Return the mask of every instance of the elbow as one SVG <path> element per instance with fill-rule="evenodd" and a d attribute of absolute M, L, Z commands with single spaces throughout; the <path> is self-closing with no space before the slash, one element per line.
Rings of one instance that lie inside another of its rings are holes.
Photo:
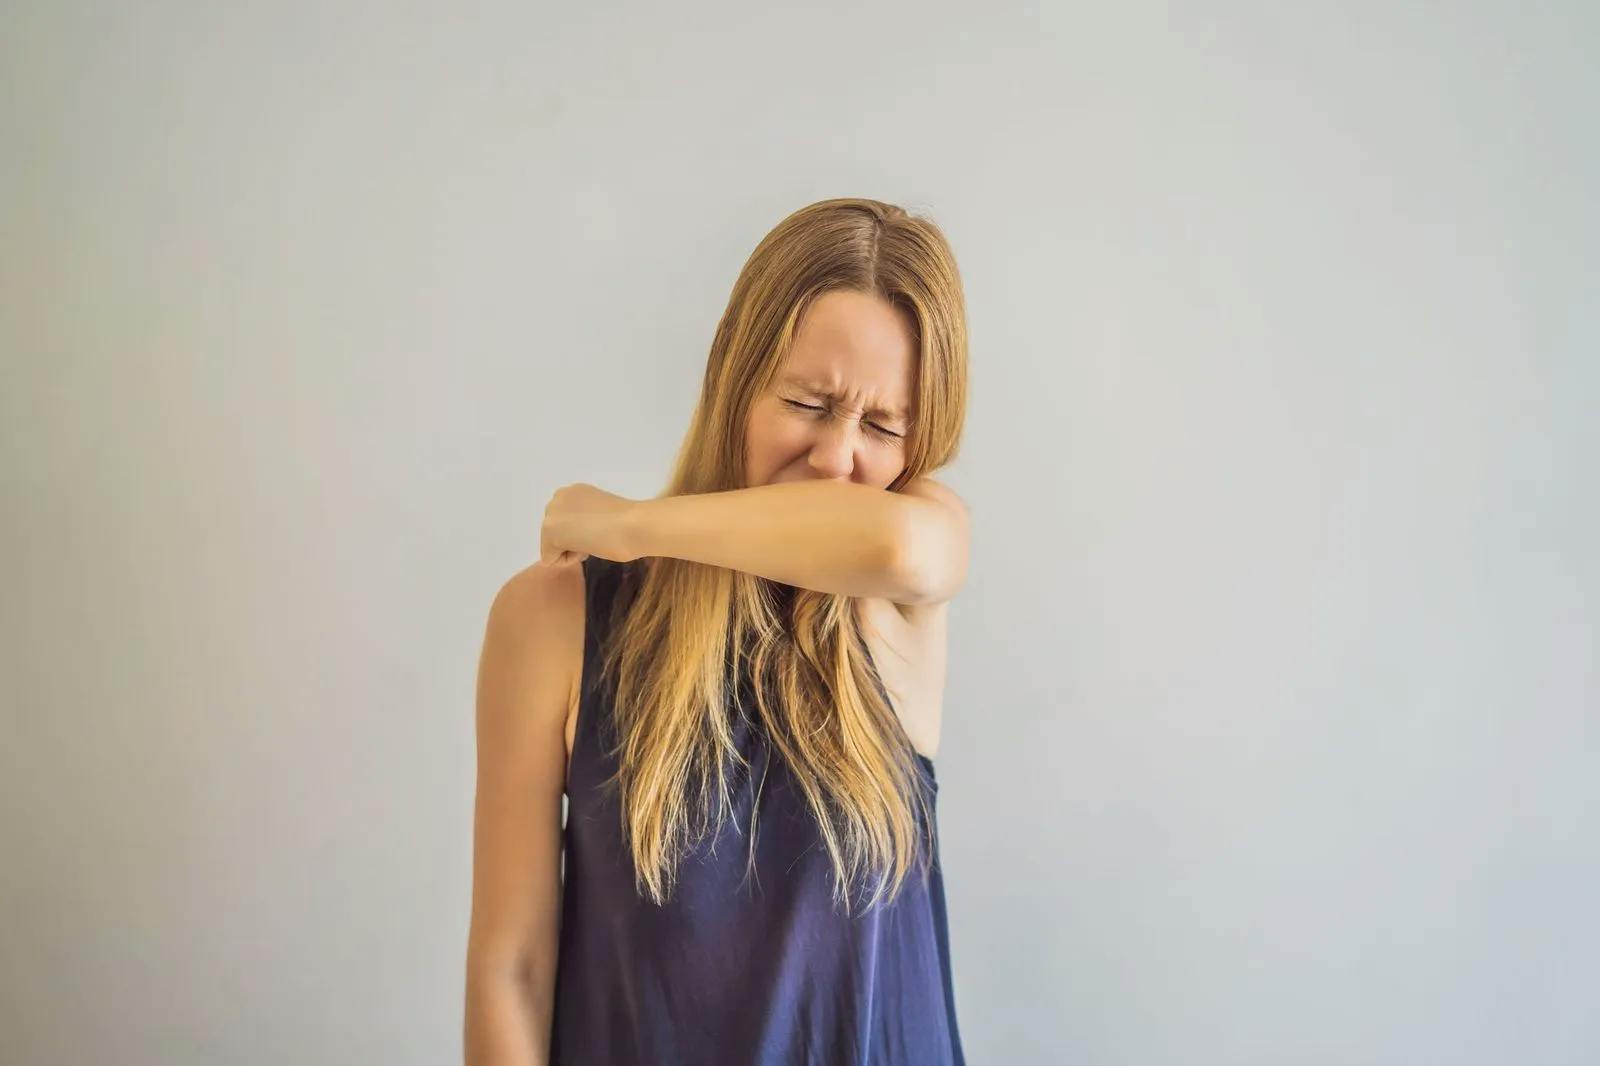
<path fill-rule="evenodd" d="M 953 598 L 961 583 L 960 577 L 951 575 L 950 570 L 937 568 L 910 560 L 900 562 L 894 570 L 894 591 L 887 597 L 895 603 L 906 606 L 924 606 L 945 602 Z"/>
<path fill-rule="evenodd" d="M 883 593 L 884 598 L 898 604 L 922 603 L 926 594 L 922 565 L 914 541 L 914 531 L 907 528 L 908 523 L 901 523 L 892 536 L 884 554 L 886 561 L 881 571 L 886 579 L 886 587 Z"/>
<path fill-rule="evenodd" d="M 965 581 L 969 554 L 966 514 L 941 504 L 920 500 L 908 500 L 895 527 L 888 553 L 887 571 L 892 577 L 893 590 L 888 598 L 905 605 L 924 605 L 951 600 Z"/>

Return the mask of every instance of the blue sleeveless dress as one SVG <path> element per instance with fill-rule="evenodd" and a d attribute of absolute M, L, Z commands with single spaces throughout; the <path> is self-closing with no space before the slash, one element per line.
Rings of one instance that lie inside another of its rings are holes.
<path fill-rule="evenodd" d="M 894 901 L 848 915 L 832 900 L 833 874 L 819 831 L 776 750 L 741 715 L 732 715 L 739 750 L 751 763 L 750 773 L 729 773 L 735 800 L 733 818 L 685 857 L 670 901 L 660 907 L 636 892 L 633 863 L 623 840 L 615 791 L 597 787 L 615 771 L 615 724 L 609 686 L 598 684 L 599 653 L 625 565 L 593 556 L 583 560 L 587 616 L 581 699 L 567 787 L 563 894 L 551 1046 L 551 1066 L 964 1066 L 953 995 L 945 901 L 935 828 L 930 876 L 923 876 L 920 856 Z M 760 786 L 754 869 L 748 873 L 748 828 Z M 917 755 L 932 802 L 938 797 L 932 760 Z"/>

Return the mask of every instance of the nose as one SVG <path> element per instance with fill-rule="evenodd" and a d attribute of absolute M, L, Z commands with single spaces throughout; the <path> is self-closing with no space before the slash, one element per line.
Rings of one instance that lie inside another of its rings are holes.
<path fill-rule="evenodd" d="M 835 418 L 828 421 L 819 428 L 809 454 L 808 463 L 819 478 L 848 478 L 853 470 L 855 422 L 844 418 Z"/>

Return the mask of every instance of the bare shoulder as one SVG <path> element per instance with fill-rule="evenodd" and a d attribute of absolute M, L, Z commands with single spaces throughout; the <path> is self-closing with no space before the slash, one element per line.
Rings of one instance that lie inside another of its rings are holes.
<path fill-rule="evenodd" d="M 490 627 L 507 635 L 545 641 L 563 637 L 569 639 L 575 634 L 581 640 L 584 615 L 585 583 L 580 563 L 549 564 L 538 561 L 508 577 L 497 593 L 490 609 Z"/>
<path fill-rule="evenodd" d="M 491 610 L 513 623 L 531 624 L 551 620 L 563 606 L 582 605 L 584 590 L 582 564 L 577 562 L 557 564 L 537 561 L 510 576 L 498 590 Z"/>
<path fill-rule="evenodd" d="M 484 661 L 495 665 L 502 684 L 536 687 L 543 697 L 535 704 L 542 712 L 561 713 L 563 723 L 569 716 L 581 672 L 585 617 L 585 581 L 580 562 L 549 564 L 538 561 L 510 576 L 499 589 L 491 605 L 485 638 Z"/>

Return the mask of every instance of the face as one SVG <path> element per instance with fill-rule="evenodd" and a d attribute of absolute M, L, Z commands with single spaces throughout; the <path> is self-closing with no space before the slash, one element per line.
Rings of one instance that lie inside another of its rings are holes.
<path fill-rule="evenodd" d="M 908 314 L 874 295 L 834 290 L 813 301 L 798 323 L 794 344 L 767 391 L 752 402 L 745 438 L 747 486 L 808 479 L 836 479 L 885 489 L 904 470 L 915 369 L 913 327 Z"/>

